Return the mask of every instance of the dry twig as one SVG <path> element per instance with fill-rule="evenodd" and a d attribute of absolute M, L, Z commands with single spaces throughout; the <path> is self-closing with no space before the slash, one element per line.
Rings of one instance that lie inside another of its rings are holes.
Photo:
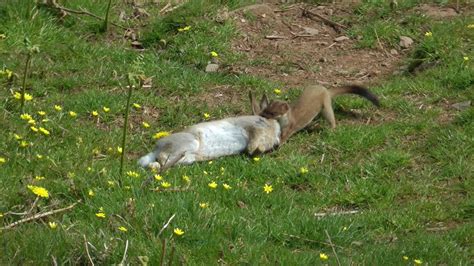
<path fill-rule="evenodd" d="M 325 232 L 328 238 L 328 240 L 331 246 L 333 252 L 336 258 L 338 265 L 341 266 L 341 264 L 335 249 L 334 246 L 334 245 L 331 240 L 330 235 L 329 235 L 327 230 L 325 230 Z"/>
<path fill-rule="evenodd" d="M 125 261 L 127 256 L 128 246 L 129 242 L 127 238 L 125 248 L 122 260 L 119 265 L 125 265 Z"/>
<path fill-rule="evenodd" d="M 346 30 L 347 28 L 346 26 L 336 22 L 332 21 L 328 19 L 323 16 L 304 8 L 301 8 L 303 12 L 303 16 L 306 16 L 314 20 L 313 16 L 318 18 L 335 29 L 336 31 L 340 31 L 338 30 L 342 29 Z"/>
<path fill-rule="evenodd" d="M 90 255 L 88 247 L 88 243 L 85 235 L 83 235 L 84 241 L 86 252 L 86 253 L 91 264 L 93 266 L 95 265 Z"/>
<path fill-rule="evenodd" d="M 163 228 L 159 231 L 158 236 L 160 236 L 163 231 L 168 227 L 170 223 L 174 218 L 176 214 L 173 214 L 169 219 L 166 224 L 162 227 Z"/>

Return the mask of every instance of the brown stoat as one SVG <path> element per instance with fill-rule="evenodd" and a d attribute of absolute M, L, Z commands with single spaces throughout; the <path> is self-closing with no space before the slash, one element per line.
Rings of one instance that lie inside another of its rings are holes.
<path fill-rule="evenodd" d="M 338 88 L 329 89 L 329 90 L 322 86 L 316 85 L 305 89 L 297 101 L 291 105 L 284 101 L 276 100 L 269 103 L 267 107 L 260 111 L 260 115 L 268 119 L 275 119 L 279 122 L 281 129 L 281 143 L 283 143 L 292 135 L 305 127 L 322 111 L 323 116 L 328 120 L 331 125 L 331 128 L 335 128 L 336 125 L 335 118 L 332 106 L 332 98 L 338 95 L 345 94 L 356 94 L 367 99 L 377 106 L 380 105 L 377 97 L 366 88 L 356 85 L 349 85 Z"/>

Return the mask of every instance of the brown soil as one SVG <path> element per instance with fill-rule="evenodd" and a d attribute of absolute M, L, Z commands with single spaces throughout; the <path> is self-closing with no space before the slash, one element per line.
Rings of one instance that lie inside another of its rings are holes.
<path fill-rule="evenodd" d="M 316 18 L 311 18 L 304 15 L 300 4 L 293 5 L 286 9 L 279 5 L 270 3 L 249 6 L 232 12 L 231 17 L 238 26 L 242 36 L 234 41 L 233 47 L 236 51 L 245 53 L 249 59 L 233 67 L 233 71 L 246 73 L 267 78 L 271 80 L 279 81 L 288 86 L 301 86 L 318 83 L 329 87 L 349 83 L 359 83 L 364 84 L 371 83 L 394 72 L 402 56 L 400 51 L 395 55 L 390 54 L 390 50 L 381 45 L 376 49 L 361 49 L 355 47 L 357 40 L 351 39 L 338 42 L 334 38 L 345 36 L 344 33 Z M 352 9 L 350 5 L 333 4 L 325 6 L 305 6 L 314 12 L 328 18 L 332 16 L 341 17 L 347 17 L 352 15 Z M 271 35 L 276 39 L 267 39 Z"/>

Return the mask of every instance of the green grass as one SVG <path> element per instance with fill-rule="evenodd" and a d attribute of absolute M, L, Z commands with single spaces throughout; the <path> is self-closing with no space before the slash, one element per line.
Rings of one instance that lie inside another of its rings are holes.
<path fill-rule="evenodd" d="M 414 37 L 416 45 L 405 63 L 420 61 L 438 62 L 436 66 L 414 75 L 406 73 L 390 77 L 373 90 L 381 97 L 383 107 L 377 110 L 362 100 L 350 97 L 337 98 L 336 110 L 357 108 L 364 114 L 355 118 L 337 112 L 338 127 L 331 131 L 324 121 L 319 127 L 297 134 L 285 145 L 256 162 L 244 155 L 172 168 L 162 176 L 180 191 L 162 191 L 140 190 L 141 182 L 152 174 L 138 168 L 135 160 L 153 147 L 152 135 L 159 130 L 175 131 L 202 120 L 205 112 L 216 118 L 250 113 L 247 91 L 271 92 L 277 82 L 247 75 L 207 74 L 203 71 L 212 51 L 219 52 L 223 64 L 230 64 L 246 58 L 231 51 L 230 42 L 237 32 L 231 21 L 219 25 L 210 19 L 222 3 L 234 9 L 252 1 L 193 1 L 164 17 L 152 16 L 142 21 L 123 22 L 134 26 L 146 51 L 133 50 L 118 28 L 111 26 L 108 33 L 99 33 L 100 21 L 88 17 L 72 15 L 60 20 L 50 11 L 22 1 L 10 0 L 0 3 L 0 33 L 7 37 L 0 40 L 0 67 L 10 69 L 17 75 L 12 85 L 3 76 L 0 85 L 0 157 L 7 159 L 0 167 L 0 224 L 7 225 L 24 217 L 8 213 L 29 211 L 36 197 L 26 187 L 31 184 L 48 188 L 49 199 L 39 199 L 32 213 L 62 208 L 81 200 L 72 210 L 0 231 L 0 264 L 50 264 L 54 260 L 62 264 L 85 264 L 89 263 L 84 237 L 92 244 L 87 247 L 95 264 L 116 264 L 121 262 L 128 240 L 127 263 L 138 264 L 145 259 L 153 266 L 161 261 L 163 239 L 167 241 L 166 262 L 174 248 L 173 263 L 200 264 L 212 263 L 310 265 L 323 264 L 318 253 L 328 253 L 331 266 L 337 264 L 325 231 L 330 235 L 341 264 L 384 265 L 410 265 L 417 258 L 428 264 L 467 265 L 473 262 L 474 174 L 473 107 L 463 111 L 453 110 L 448 104 L 474 99 L 472 66 L 474 30 L 466 27 L 474 21 L 462 16 L 443 23 L 405 13 L 420 1 L 399 1 L 400 12 L 389 13 L 389 6 L 378 1 L 364 1 L 356 10 L 351 33 L 362 36 L 360 47 L 377 47 L 374 28 L 383 44 L 396 45 L 399 34 Z M 142 109 L 132 109 L 125 169 L 140 173 L 139 179 L 119 175 L 119 155 L 116 150 L 120 143 L 126 94 L 126 75 L 137 55 L 143 55 L 145 75 L 153 78 L 153 87 L 134 91 L 132 102 L 141 104 Z M 19 103 L 10 93 L 19 89 L 25 57 L 22 41 L 26 35 L 42 51 L 34 56 L 26 90 L 35 98 L 26 104 L 26 111 L 51 132 L 50 137 L 35 133 L 19 117 Z M 75 0 L 66 2 L 72 8 L 84 7 L 103 17 L 106 2 Z M 238 102 L 212 100 L 223 85 L 240 98 Z M 120 9 L 130 13 L 132 8 L 117 0 L 111 10 L 111 21 L 117 21 Z M 359 214 L 315 217 L 315 213 L 359 209 Z M 22 149 L 13 134 L 20 135 L 34 146 Z M 145 7 L 153 15 L 162 7 L 149 4 Z M 173 235 L 173 228 L 181 228 L 186 232 L 181 238 Z M 265 183 L 272 184 L 274 191 L 268 194 L 262 192 Z M 101 206 L 107 215 L 103 220 L 95 216 Z M 159 234 L 165 222 L 175 213 L 169 227 Z M 47 112 L 48 123 L 36 113 L 41 110 Z M 215 180 L 220 186 L 213 191 L 207 184 Z M 192 29 L 183 33 L 176 30 L 188 24 Z M 209 208 L 200 209 L 199 202 L 209 202 Z M 192 178 L 189 185 L 181 178 L 184 174 Z M 70 110 L 79 113 L 75 119 L 67 115 Z M 99 112 L 99 119 L 90 116 L 93 109 Z M 151 124 L 151 129 L 142 128 L 143 120 Z M 310 173 L 300 174 L 300 167 L 307 167 Z M 59 226 L 52 230 L 47 222 L 56 222 Z M 64 108 L 60 113 L 52 107 L 58 104 Z M 107 114 L 102 110 L 103 105 L 112 109 Z M 429 38 L 423 34 L 429 30 L 434 34 Z M 119 226 L 127 227 L 127 232 L 118 231 Z M 233 189 L 222 189 L 225 182 Z M 36 180 L 34 176 L 44 176 L 45 180 Z M 151 188 L 161 184 L 155 180 Z"/>

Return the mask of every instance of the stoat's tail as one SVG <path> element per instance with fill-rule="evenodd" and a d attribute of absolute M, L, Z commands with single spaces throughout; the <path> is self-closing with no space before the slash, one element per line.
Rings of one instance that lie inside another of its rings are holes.
<path fill-rule="evenodd" d="M 376 106 L 380 106 L 379 100 L 378 100 L 377 96 L 364 87 L 356 85 L 348 85 L 346 86 L 345 86 L 328 90 L 331 96 L 331 98 L 338 95 L 343 94 L 355 94 L 365 98 L 371 102 Z"/>
<path fill-rule="evenodd" d="M 155 152 L 151 152 L 146 155 L 140 158 L 138 162 L 142 167 L 146 168 L 151 164 L 155 162 L 156 162 L 156 157 L 154 153 Z"/>

